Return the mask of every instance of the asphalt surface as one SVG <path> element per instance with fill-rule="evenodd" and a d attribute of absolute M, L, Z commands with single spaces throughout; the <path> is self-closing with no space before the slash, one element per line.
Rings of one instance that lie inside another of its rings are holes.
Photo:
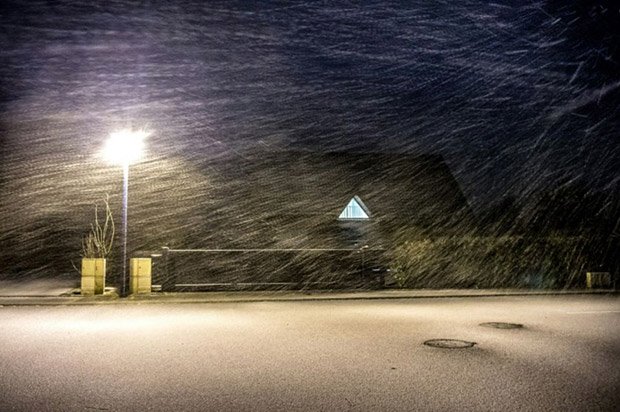
<path fill-rule="evenodd" d="M 616 295 L 571 295 L 563 296 L 518 296 L 458 298 L 274 302 L 155 304 L 150 303 L 58 306 L 0 306 L 0 411 L 9 410 L 326 410 L 503 410 L 560 411 L 619 410 L 620 399 L 620 298 Z M 471 349 L 440 349 L 422 345 L 426 340 L 440 338 L 461 339 L 477 343 Z M 478 325 L 484 322 L 513 322 L 525 325 L 522 329 L 495 329 Z"/>

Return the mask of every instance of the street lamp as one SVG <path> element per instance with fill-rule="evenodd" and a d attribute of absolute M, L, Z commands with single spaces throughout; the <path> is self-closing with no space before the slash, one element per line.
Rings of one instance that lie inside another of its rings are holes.
<path fill-rule="evenodd" d="M 112 164 L 123 166 L 123 191 L 122 214 L 122 239 L 123 243 L 122 254 L 122 260 L 123 266 L 122 279 L 121 296 L 126 296 L 127 292 L 127 281 L 128 277 L 127 270 L 127 227 L 128 193 L 129 165 L 138 162 L 142 156 L 144 145 L 144 140 L 149 134 L 143 130 L 139 131 L 123 130 L 111 134 L 104 148 L 104 157 Z"/>

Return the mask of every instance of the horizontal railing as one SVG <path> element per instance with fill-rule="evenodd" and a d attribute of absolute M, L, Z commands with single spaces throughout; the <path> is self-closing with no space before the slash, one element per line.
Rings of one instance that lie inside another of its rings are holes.
<path fill-rule="evenodd" d="M 377 267 L 377 256 L 383 255 L 385 249 L 364 247 L 360 248 L 240 248 L 218 249 L 191 249 L 162 247 L 161 252 L 150 253 L 151 257 L 158 258 L 159 262 L 155 277 L 160 280 L 162 291 L 197 288 L 224 288 L 228 287 L 245 289 L 253 287 L 294 287 L 299 284 L 300 288 L 317 287 L 339 287 L 336 273 L 342 272 L 340 279 L 350 279 L 353 272 L 359 276 L 359 281 L 363 282 L 366 273 L 382 277 L 377 283 L 383 284 L 381 269 Z M 207 264 L 212 269 L 197 277 L 211 278 L 211 281 L 197 280 L 194 268 L 191 282 L 182 275 L 187 272 L 187 266 L 199 266 Z M 207 261 L 199 258 L 195 260 L 188 256 L 204 254 L 221 257 Z M 181 257 L 185 258 L 185 268 L 177 261 Z M 253 255 L 266 254 L 265 258 L 249 257 Z M 235 274 L 239 274 L 239 278 L 235 278 Z"/>

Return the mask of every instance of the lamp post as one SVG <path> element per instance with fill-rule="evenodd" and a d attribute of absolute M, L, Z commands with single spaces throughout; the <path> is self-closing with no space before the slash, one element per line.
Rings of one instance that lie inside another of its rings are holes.
<path fill-rule="evenodd" d="M 144 131 L 140 131 L 122 130 L 111 134 L 104 149 L 104 156 L 110 163 L 122 166 L 123 170 L 123 188 L 122 211 L 122 273 L 121 296 L 127 296 L 128 275 L 127 270 L 127 240 L 128 226 L 127 222 L 128 208 L 128 195 L 129 165 L 138 162 L 142 156 L 144 145 L 144 140 L 149 134 Z"/>

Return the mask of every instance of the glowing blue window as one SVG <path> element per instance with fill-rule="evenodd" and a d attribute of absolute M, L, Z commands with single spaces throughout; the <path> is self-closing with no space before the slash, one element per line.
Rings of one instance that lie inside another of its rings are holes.
<path fill-rule="evenodd" d="M 354 196 L 340 214 L 339 219 L 369 219 L 369 211 L 358 196 Z"/>

